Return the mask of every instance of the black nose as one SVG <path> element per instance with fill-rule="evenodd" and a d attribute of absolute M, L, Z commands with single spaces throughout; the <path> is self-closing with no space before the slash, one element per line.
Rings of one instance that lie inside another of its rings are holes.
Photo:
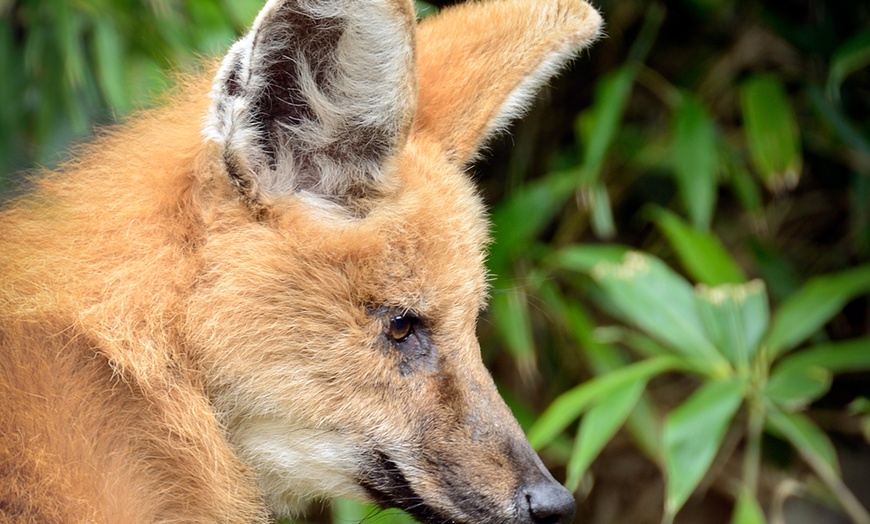
<path fill-rule="evenodd" d="M 576 505 L 573 497 L 570 492 L 557 482 L 547 479 L 526 487 L 521 490 L 528 508 L 529 516 L 528 524 L 571 524 L 576 510 Z"/>

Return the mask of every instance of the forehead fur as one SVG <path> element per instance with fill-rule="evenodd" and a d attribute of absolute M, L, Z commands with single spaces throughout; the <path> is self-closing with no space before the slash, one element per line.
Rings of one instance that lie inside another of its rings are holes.
<path fill-rule="evenodd" d="M 284 234 L 283 244 L 290 248 L 295 263 L 310 261 L 312 271 L 320 271 L 319 267 L 338 268 L 352 289 L 347 290 L 359 302 L 410 309 L 425 314 L 456 307 L 460 302 L 474 313 L 482 306 L 486 295 L 487 280 L 484 263 L 488 241 L 488 226 L 481 201 L 467 176 L 445 160 L 437 145 L 412 139 L 389 167 L 393 179 L 389 190 L 365 218 L 351 218 L 328 209 L 320 209 L 304 199 L 295 197 L 276 203 L 277 229 Z"/>

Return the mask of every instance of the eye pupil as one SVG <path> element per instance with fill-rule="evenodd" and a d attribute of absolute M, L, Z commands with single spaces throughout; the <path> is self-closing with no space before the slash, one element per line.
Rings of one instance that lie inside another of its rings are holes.
<path fill-rule="evenodd" d="M 400 315 L 392 318 L 390 322 L 390 334 L 394 341 L 400 342 L 406 339 L 413 332 L 413 328 L 415 317 Z"/>

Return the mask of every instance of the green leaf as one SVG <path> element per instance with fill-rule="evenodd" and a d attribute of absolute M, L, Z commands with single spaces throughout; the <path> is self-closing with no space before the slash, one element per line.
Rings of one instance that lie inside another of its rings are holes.
<path fill-rule="evenodd" d="M 823 474 L 831 476 L 840 476 L 840 470 L 834 446 L 824 432 L 805 416 L 795 413 L 786 413 L 775 407 L 768 405 L 767 419 L 772 429 L 788 441 L 814 469 L 821 468 Z"/>
<path fill-rule="evenodd" d="M 744 382 L 735 380 L 707 382 L 686 401 L 672 412 L 665 421 L 664 434 L 666 477 L 666 497 L 665 508 L 667 515 L 673 516 L 677 513 L 700 482 L 711 465 L 720 447 L 731 421 L 741 404 L 744 397 Z"/>
<path fill-rule="evenodd" d="M 565 299 L 551 280 L 546 280 L 542 282 L 538 295 L 545 303 L 550 314 L 569 332 L 585 360 L 596 375 L 602 375 L 626 366 L 630 361 L 616 346 L 603 341 L 595 334 L 596 330 L 595 323 L 588 313 L 577 303 Z M 629 432 L 640 450 L 656 463 L 661 463 L 660 421 L 649 399 L 642 396 L 630 415 L 626 424 Z M 632 330 L 632 334 L 640 334 Z"/>
<path fill-rule="evenodd" d="M 731 524 L 766 524 L 765 516 L 758 502 L 753 494 L 744 489 L 740 494 L 731 517 Z"/>
<path fill-rule="evenodd" d="M 598 263 L 592 270 L 592 276 L 599 283 L 610 306 L 624 319 L 640 327 L 655 338 L 674 348 L 711 374 L 728 373 L 729 366 L 707 337 L 699 315 L 694 292 L 689 283 L 656 258 L 639 252 L 628 252 L 619 264 L 603 261 Z"/>
<path fill-rule="evenodd" d="M 363 503 L 348 499 L 339 498 L 332 501 L 332 520 L 333 524 L 346 524 L 356 522 L 361 522 L 374 521 L 383 524 L 414 524 L 417 522 L 402 511 L 394 509 L 385 510 L 381 510 L 375 505 Z"/>
<path fill-rule="evenodd" d="M 776 369 L 788 367 L 799 367 L 818 366 L 826 369 L 834 373 L 870 371 L 870 337 L 859 338 L 817 345 L 807 348 L 782 359 Z"/>
<path fill-rule="evenodd" d="M 108 101 L 111 108 L 122 113 L 128 111 L 130 101 L 126 86 L 127 76 L 125 66 L 124 52 L 125 42 L 121 38 L 111 20 L 105 19 L 96 20 L 94 32 L 93 48 L 97 79 L 104 98 Z"/>
<path fill-rule="evenodd" d="M 576 171 L 557 171 L 549 174 L 544 178 L 524 185 L 495 209 L 492 216 L 494 240 L 489 259 L 489 265 L 495 274 L 506 274 L 511 260 L 517 254 L 525 251 L 533 238 L 537 235 L 554 219 L 570 196 L 574 194 L 576 183 Z"/>
<path fill-rule="evenodd" d="M 870 338 L 861 338 L 848 341 L 817 345 L 798 352 L 783 359 L 775 367 L 765 389 L 765 396 L 778 405 L 788 410 L 798 409 L 820 398 L 830 387 L 832 373 L 870 371 Z"/>
<path fill-rule="evenodd" d="M 493 294 L 490 304 L 490 311 L 497 330 L 508 349 L 516 360 L 521 372 L 526 373 L 533 372 L 535 368 L 535 347 L 532 332 L 532 323 L 525 294 L 520 288 L 513 287 L 499 290 Z"/>
<path fill-rule="evenodd" d="M 613 237 L 616 232 L 610 199 L 605 186 L 600 182 L 593 185 L 592 187 L 585 191 L 586 197 L 588 199 L 591 212 L 591 225 L 593 231 L 598 238 L 608 239 Z"/>
<path fill-rule="evenodd" d="M 749 373 L 751 365 L 759 347 L 760 342 L 768 326 L 769 310 L 767 295 L 763 282 L 758 279 L 744 284 L 725 284 L 714 287 L 702 285 L 697 286 L 698 308 L 708 337 L 722 354 L 726 356 L 732 364 L 745 373 Z"/>
<path fill-rule="evenodd" d="M 744 282 L 746 278 L 743 272 L 715 235 L 709 232 L 703 232 L 693 228 L 681 220 L 678 216 L 663 208 L 653 208 L 653 220 L 662 231 L 670 244 L 674 249 L 682 265 L 690 276 L 698 282 L 713 285 Z"/>
<path fill-rule="evenodd" d="M 603 261 L 615 263 L 620 263 L 624 257 L 631 249 L 625 246 L 605 244 L 601 245 L 576 245 L 563 248 L 552 254 L 543 261 L 544 267 L 574 271 L 585 273 L 590 273 L 596 264 Z"/>
<path fill-rule="evenodd" d="M 608 151 L 617 133 L 634 81 L 637 69 L 631 65 L 624 65 L 614 72 L 602 78 L 597 82 L 594 98 L 594 103 L 591 109 L 591 127 L 594 131 L 587 139 L 584 144 L 584 156 L 579 175 L 579 182 L 583 185 L 590 187 L 597 182 Z"/>
<path fill-rule="evenodd" d="M 782 304 L 773 316 L 770 331 L 766 339 L 766 344 L 771 362 L 779 354 L 792 349 L 819 330 L 851 300 L 870 291 L 870 264 L 841 272 L 813 278 Z"/>
<path fill-rule="evenodd" d="M 831 63 L 827 85 L 828 96 L 833 100 L 838 101 L 840 86 L 849 75 L 861 69 L 870 65 L 870 30 L 864 30 L 838 48 L 831 57 Z"/>
<path fill-rule="evenodd" d="M 676 111 L 674 126 L 672 159 L 680 196 L 684 207 L 691 218 L 693 227 L 706 232 L 709 228 L 716 198 L 718 162 L 716 128 L 712 118 L 699 100 L 686 93 Z"/>
<path fill-rule="evenodd" d="M 581 420 L 573 452 L 567 466 L 567 472 L 568 476 L 566 484 L 569 490 L 575 491 L 579 485 L 588 467 L 623 424 L 639 401 L 646 385 L 646 381 L 638 380 L 604 398 L 587 412 Z"/>
<path fill-rule="evenodd" d="M 813 365 L 799 366 L 785 366 L 779 365 L 772 373 L 764 389 L 764 396 L 777 405 L 788 411 L 795 411 L 804 407 L 820 397 L 829 390 L 832 380 L 831 372 L 822 367 Z"/>
<path fill-rule="evenodd" d="M 784 87 L 778 78 L 770 75 L 756 75 L 747 80 L 740 88 L 740 99 L 749 150 L 755 168 L 770 189 L 777 192 L 795 187 L 798 181 L 802 166 L 799 132 L 795 116 Z"/>
<path fill-rule="evenodd" d="M 680 359 L 668 356 L 644 360 L 605 374 L 579 385 L 556 398 L 544 412 L 528 433 L 528 438 L 534 449 L 540 449 L 548 444 L 592 405 L 604 397 L 639 382 L 645 383 L 652 377 L 667 371 L 684 368 Z"/>
<path fill-rule="evenodd" d="M 415 0 L 414 4 L 417 18 L 421 20 L 438 12 L 438 8 L 431 4 L 427 2 L 420 0 Z"/>

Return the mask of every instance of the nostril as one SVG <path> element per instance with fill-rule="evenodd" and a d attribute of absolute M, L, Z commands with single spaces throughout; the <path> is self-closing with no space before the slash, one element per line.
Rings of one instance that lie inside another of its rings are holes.
<path fill-rule="evenodd" d="M 531 524 L 568 524 L 572 522 L 576 509 L 576 505 L 573 497 L 570 492 L 561 485 L 553 481 L 544 481 L 528 487 L 524 490 L 529 512 Z"/>

